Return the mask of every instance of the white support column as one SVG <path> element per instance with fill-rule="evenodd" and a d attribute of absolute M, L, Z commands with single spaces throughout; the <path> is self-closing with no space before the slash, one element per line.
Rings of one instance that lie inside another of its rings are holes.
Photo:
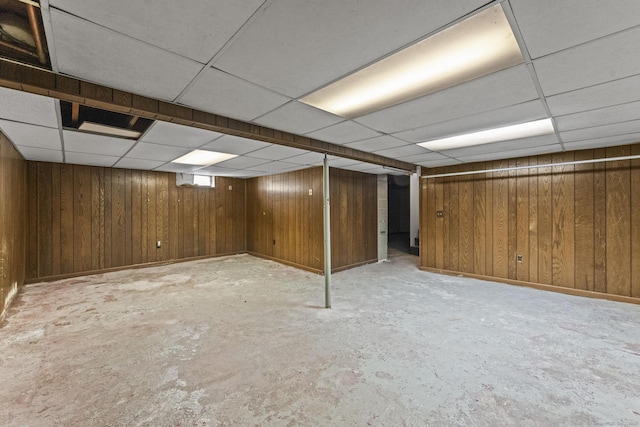
<path fill-rule="evenodd" d="M 330 218 L 330 198 L 329 175 L 329 168 L 327 155 L 325 153 L 323 165 L 323 189 L 324 209 L 324 213 L 323 217 L 324 221 L 324 266 L 325 288 L 325 308 L 331 308 L 331 246 L 330 229 L 331 225 Z"/>
<path fill-rule="evenodd" d="M 409 247 L 414 246 L 415 238 L 418 237 L 419 229 L 419 197 L 420 185 L 419 181 L 421 173 L 420 166 L 417 167 L 417 172 L 410 175 L 410 220 Z"/>

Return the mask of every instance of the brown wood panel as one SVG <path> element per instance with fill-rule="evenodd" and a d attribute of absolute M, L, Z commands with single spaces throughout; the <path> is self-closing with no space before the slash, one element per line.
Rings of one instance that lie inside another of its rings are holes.
<path fill-rule="evenodd" d="M 92 197 L 91 176 L 91 169 L 87 166 L 78 166 L 74 168 L 73 181 L 73 249 L 73 271 L 87 271 L 91 269 L 91 201 Z"/>
<path fill-rule="evenodd" d="M 101 185 L 103 181 L 103 168 L 91 168 L 91 253 L 91 270 L 101 270 L 102 254 L 102 240 L 103 236 L 101 232 L 103 228 L 103 221 L 101 224 L 101 217 L 103 220 L 102 201 L 102 189 Z"/>
<path fill-rule="evenodd" d="M 552 215 L 553 222 L 552 253 L 552 285 L 557 286 L 575 288 L 574 227 L 574 166 L 553 167 L 552 184 L 553 188 Z M 552 155 L 553 163 L 569 162 L 573 160 L 574 152 Z"/>
<path fill-rule="evenodd" d="M 38 271 L 39 248 L 38 239 L 38 188 L 37 184 L 38 180 L 38 167 L 39 163 L 31 162 L 25 162 L 27 167 L 27 192 L 28 200 L 27 204 L 28 208 L 27 237 L 27 251 L 26 272 L 25 274 L 27 278 L 38 277 Z M 4 157 L 3 149 L 8 149 L 8 143 L 3 140 L 4 136 L 0 132 L 0 162 L 5 162 Z M 0 228 L 4 224 L 8 226 L 8 221 L 6 224 L 0 221 Z M 5 205 L 3 198 L 1 204 Z M 4 193 L 0 197 L 6 197 Z M 4 303 L 4 299 L 0 299 Z M 3 163 L 3 169 L 5 168 Z"/>
<path fill-rule="evenodd" d="M 30 275 L 31 279 L 74 274 L 85 271 L 96 271 L 130 265 L 230 252 L 241 252 L 245 250 L 245 180 L 228 178 L 222 182 L 233 183 L 233 197 L 229 196 L 222 204 L 216 205 L 214 189 L 180 188 L 175 186 L 175 175 L 162 172 L 141 171 L 44 163 L 34 163 L 29 168 L 32 179 L 28 211 L 29 231 L 34 237 L 32 246 L 35 255 L 28 258 L 33 265 Z M 219 223 L 225 224 L 225 230 L 221 241 L 217 238 L 216 227 Z M 162 241 L 161 248 L 156 249 L 156 240 Z M 216 251 L 218 245 L 222 251 Z"/>
<path fill-rule="evenodd" d="M 523 257 L 521 262 L 516 259 L 516 279 L 522 281 L 530 281 L 529 265 L 530 257 L 529 249 L 530 217 L 529 186 L 529 170 L 518 170 L 516 175 L 516 224 L 516 254 Z M 517 162 L 518 166 L 529 166 L 529 158 L 522 159 Z"/>
<path fill-rule="evenodd" d="M 61 262 L 60 264 L 61 248 L 60 242 L 61 236 L 61 205 L 60 207 L 61 199 L 60 193 L 61 191 L 61 183 L 60 179 L 61 169 L 61 164 L 51 164 L 51 219 L 52 223 L 51 238 L 53 254 L 52 255 L 52 274 L 60 274 Z"/>
<path fill-rule="evenodd" d="M 61 165 L 61 171 L 60 176 L 61 180 L 60 195 L 60 274 L 70 273 L 74 271 L 74 251 L 73 228 L 74 220 L 73 216 L 74 210 L 73 204 L 74 198 L 74 171 L 75 167 L 70 165 Z"/>
<path fill-rule="evenodd" d="M 226 196 L 228 192 L 227 186 L 229 181 L 224 177 L 220 177 L 219 180 L 221 185 L 217 186 L 215 191 L 216 191 L 216 232 L 218 239 L 216 243 L 216 253 L 226 253 L 226 245 L 225 241 L 226 237 L 226 230 L 225 205 L 227 202 Z"/>
<path fill-rule="evenodd" d="M 534 282 L 538 282 L 538 170 L 531 169 L 528 174 L 529 186 L 529 229 L 528 227 L 529 254 L 528 258 L 529 262 L 529 281 Z M 538 165 L 538 160 L 535 156 L 529 158 L 529 165 Z"/>
<path fill-rule="evenodd" d="M 153 262 L 158 261 L 158 250 L 156 247 L 156 241 L 158 240 L 157 231 L 157 221 L 158 217 L 157 212 L 157 205 L 158 201 L 157 190 L 157 179 L 159 174 L 148 171 L 147 174 L 148 196 L 147 205 L 147 258 L 146 262 Z"/>
<path fill-rule="evenodd" d="M 112 221 L 111 228 L 111 267 L 117 267 L 126 265 L 125 252 L 123 249 L 126 244 L 125 189 L 125 174 L 123 169 L 111 169 L 111 194 L 112 198 L 111 207 L 111 217 Z"/>
<path fill-rule="evenodd" d="M 592 291 L 594 290 L 594 188 L 594 179 L 593 164 L 583 164 L 575 166 L 575 253 L 575 288 Z M 593 159 L 593 150 L 580 151 L 575 153 L 575 160 L 588 160 Z"/>
<path fill-rule="evenodd" d="M 633 160 L 631 163 L 631 241 L 631 297 L 640 298 L 640 160 Z M 640 155 L 640 145 L 635 145 L 631 147 L 631 155 Z"/>
<path fill-rule="evenodd" d="M 516 254 L 518 249 L 517 246 L 517 171 L 513 170 L 508 172 L 508 239 L 507 246 L 508 277 L 511 279 L 515 279 L 517 275 L 517 261 Z M 509 168 L 517 167 L 517 160 L 513 159 L 507 162 Z"/>
<path fill-rule="evenodd" d="M 474 227 L 475 223 L 474 218 L 475 209 L 474 202 L 474 182 L 472 176 L 461 176 L 458 181 L 459 189 L 459 267 L 459 271 L 466 272 L 474 272 Z M 468 166 L 461 170 L 472 170 Z"/>
<path fill-rule="evenodd" d="M 132 171 L 128 169 L 124 171 L 124 210 L 123 215 L 124 219 L 125 231 L 124 259 L 125 259 L 124 265 L 133 265 L 133 235 L 132 222 L 133 218 L 132 211 Z"/>
<path fill-rule="evenodd" d="M 597 292 L 607 293 L 606 279 L 606 271 L 607 267 L 606 258 L 606 163 L 596 163 L 594 166 L 594 290 Z M 594 151 L 594 159 L 602 158 L 606 157 L 606 149 L 598 149 Z"/>
<path fill-rule="evenodd" d="M 499 171 L 467 177 L 452 177 L 422 180 L 421 193 L 421 238 L 424 252 L 420 258 L 421 267 L 510 280 L 519 283 L 533 283 L 546 286 L 570 288 L 576 292 L 591 292 L 633 298 L 640 294 L 640 218 L 636 213 L 640 208 L 640 160 L 599 163 L 536 168 L 509 172 Z M 555 154 L 469 165 L 477 170 L 494 169 L 518 165 L 538 165 L 623 156 L 640 152 L 640 143 L 635 145 Z M 470 234 L 473 239 L 473 266 L 466 265 L 465 237 Z M 472 182 L 473 208 L 469 209 L 465 181 L 468 177 Z M 429 170 L 428 175 L 458 171 L 461 167 L 447 167 Z M 444 219 L 433 219 L 434 210 L 445 210 Z M 524 255 L 522 264 L 516 262 L 516 254 Z M 456 223 L 459 244 L 456 250 Z M 458 269 L 451 269 L 457 258 Z"/>
<path fill-rule="evenodd" d="M 28 197 L 27 173 L 30 179 L 38 174 L 32 170 L 27 172 L 27 163 L 4 135 L 0 132 L 0 241 L 2 245 L 0 252 L 0 324 L 4 318 L 8 306 L 17 294 L 18 289 L 22 287 L 27 269 L 26 251 L 31 245 L 27 243 L 27 236 L 32 234 L 27 232 L 27 227 L 34 225 L 26 212 L 38 207 L 30 204 L 38 201 Z"/>
<path fill-rule="evenodd" d="M 493 219 L 492 223 L 493 239 L 493 276 L 503 278 L 508 278 L 509 274 L 509 259 L 510 257 L 508 244 L 509 230 L 509 180 L 507 171 L 493 172 Z M 493 168 L 504 168 L 508 166 L 508 163 L 503 161 L 493 162 Z"/>
<path fill-rule="evenodd" d="M 486 274 L 486 259 L 487 229 L 487 224 L 486 207 L 487 203 L 486 184 L 486 174 L 478 174 L 473 177 L 473 228 L 472 232 L 473 238 L 473 271 L 479 274 Z M 487 168 L 483 161 L 482 163 L 477 163 L 474 167 L 475 170 L 483 170 Z"/>
<path fill-rule="evenodd" d="M 538 168 L 538 244 L 538 277 L 539 283 L 550 285 L 552 284 L 552 238 L 553 234 L 552 217 L 552 172 L 550 167 Z M 549 154 L 538 158 L 538 164 L 549 164 L 553 161 Z"/>
<path fill-rule="evenodd" d="M 132 252 L 132 264 L 139 264 L 143 262 L 142 255 L 142 177 L 141 179 L 142 171 L 131 171 L 131 218 Z"/>
<path fill-rule="evenodd" d="M 38 219 L 37 223 L 38 229 L 38 276 L 54 274 L 53 259 L 53 254 L 54 250 L 52 234 L 53 230 L 53 223 L 52 219 L 53 211 L 52 196 L 51 163 L 37 163 L 37 179 L 39 184 L 37 194 L 37 204 Z"/>
<path fill-rule="evenodd" d="M 630 161 L 618 161 L 606 163 L 606 256 L 607 268 L 606 272 L 607 288 L 607 293 L 619 295 L 630 296 L 631 292 L 631 264 L 630 260 L 631 248 L 631 219 L 630 215 L 631 201 L 630 195 L 631 187 Z M 607 157 L 625 156 L 630 154 L 630 146 L 606 148 Z"/>

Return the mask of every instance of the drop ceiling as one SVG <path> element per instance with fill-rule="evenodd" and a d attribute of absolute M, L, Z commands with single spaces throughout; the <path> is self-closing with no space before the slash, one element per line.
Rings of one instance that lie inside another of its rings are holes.
<path fill-rule="evenodd" d="M 53 72 L 252 123 L 429 167 L 634 143 L 640 141 L 640 58 L 635 51 L 640 44 L 640 3 L 636 0 L 599 1 L 593 0 L 510 0 L 487 2 L 483 0 L 397 0 L 391 6 L 388 0 L 262 1 L 194 0 L 187 3 L 159 0 L 150 4 L 120 0 L 100 1 L 42 0 L 41 10 Z M 28 160 L 74 163 L 140 169 L 246 177 L 294 170 L 322 163 L 321 154 L 164 122 L 156 122 L 137 140 L 92 135 L 62 128 L 58 100 L 0 87 L 0 128 Z M 348 120 L 299 102 L 304 96 L 498 2 L 502 6 L 522 49 L 524 63 L 388 108 Z M 419 142 L 546 118 L 553 118 L 555 134 L 436 152 L 415 145 Z M 235 158 L 205 168 L 170 163 L 195 148 L 239 155 Z M 379 166 L 330 156 L 330 165 L 371 173 L 395 173 Z"/>

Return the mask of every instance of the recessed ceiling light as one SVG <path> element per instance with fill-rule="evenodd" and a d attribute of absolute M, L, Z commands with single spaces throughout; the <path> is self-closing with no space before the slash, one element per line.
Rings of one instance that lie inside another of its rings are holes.
<path fill-rule="evenodd" d="M 78 130 L 102 134 L 113 136 L 128 138 L 138 138 L 141 136 L 141 132 L 133 130 L 116 127 L 85 121 L 78 128 Z"/>
<path fill-rule="evenodd" d="M 446 138 L 423 142 L 416 144 L 433 151 L 438 151 L 503 141 L 512 140 L 554 133 L 554 128 L 551 119 L 544 119 L 535 121 L 466 134 Z"/>
<path fill-rule="evenodd" d="M 320 109 L 348 118 L 353 118 L 404 102 L 522 63 L 523 58 L 517 42 L 501 6 L 498 4 L 432 36 L 402 50 L 300 99 L 300 101 Z"/>
<path fill-rule="evenodd" d="M 237 155 L 204 150 L 195 150 L 172 161 L 172 163 L 176 163 L 192 165 L 203 166 L 207 166 L 227 160 L 232 158 L 237 157 Z"/>

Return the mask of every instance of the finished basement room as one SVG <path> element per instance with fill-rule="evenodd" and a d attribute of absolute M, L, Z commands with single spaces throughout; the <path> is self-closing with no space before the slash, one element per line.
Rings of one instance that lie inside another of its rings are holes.
<path fill-rule="evenodd" d="M 368 0 L 155 1 L 0 0 L 0 426 L 640 426 L 640 56 L 640 1 L 573 0 Z"/>

